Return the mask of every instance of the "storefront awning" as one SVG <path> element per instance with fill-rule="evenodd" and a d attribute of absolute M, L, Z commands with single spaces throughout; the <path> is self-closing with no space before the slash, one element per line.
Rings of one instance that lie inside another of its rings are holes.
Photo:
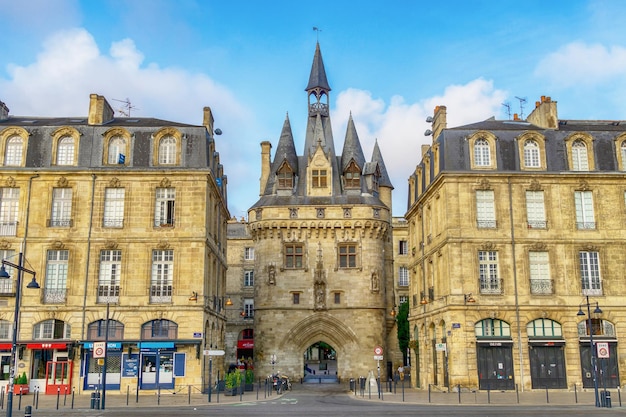
<path fill-rule="evenodd" d="M 254 347 L 254 340 L 252 339 L 245 339 L 243 340 L 238 340 L 237 344 L 237 348 L 240 349 L 253 349 Z"/>

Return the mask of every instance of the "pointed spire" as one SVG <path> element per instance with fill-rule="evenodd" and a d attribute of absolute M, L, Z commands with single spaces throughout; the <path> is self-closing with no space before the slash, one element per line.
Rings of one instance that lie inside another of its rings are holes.
<path fill-rule="evenodd" d="M 298 160 L 293 137 L 292 131 L 288 114 L 287 115 L 282 130 L 280 138 L 277 147 L 274 160 L 271 171 L 273 174 L 278 170 L 284 161 L 286 161 L 294 172 L 298 172 Z"/>
<path fill-rule="evenodd" d="M 388 187 L 392 189 L 394 188 L 391 182 L 379 147 L 378 143 L 376 138 L 374 149 L 372 155 L 372 162 L 376 162 L 379 166 L 380 172 L 379 186 Z"/>
<path fill-rule="evenodd" d="M 353 158 L 362 171 L 366 161 L 351 113 L 350 112 L 341 158 L 341 168 L 343 173 Z"/>
<path fill-rule="evenodd" d="M 323 90 L 327 92 L 331 91 L 327 78 L 323 62 L 320 48 L 319 43 L 317 43 L 308 85 L 304 91 L 310 91 L 315 89 L 319 89 Z"/>

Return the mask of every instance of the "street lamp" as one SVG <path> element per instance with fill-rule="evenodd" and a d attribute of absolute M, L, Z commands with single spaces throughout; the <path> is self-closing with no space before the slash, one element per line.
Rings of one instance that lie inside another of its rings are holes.
<path fill-rule="evenodd" d="M 587 294 L 586 298 L 587 316 L 587 327 L 589 334 L 590 345 L 591 351 L 591 360 L 592 376 L 594 384 L 595 402 L 595 407 L 601 407 L 598 389 L 597 372 L 597 367 L 596 348 L 594 344 L 593 337 L 593 332 L 589 297 Z M 598 303 L 596 301 L 596 307 L 594 310 L 594 315 L 602 314 L 602 311 L 599 307 Z M 579 305 L 579 311 L 576 316 L 584 316 L 585 314 L 582 309 L 582 305 Z"/>
<path fill-rule="evenodd" d="M 18 265 L 5 260 L 1 260 L 0 273 L 0 279 L 9 279 L 10 277 L 6 270 L 5 266 L 9 266 L 17 270 L 16 288 L 15 295 L 15 307 L 13 328 L 10 367 L 10 372 L 7 396 L 7 404 L 6 417 L 12 417 L 13 396 L 13 392 L 17 360 L 17 340 L 19 325 L 19 314 L 21 295 L 21 288 L 22 272 L 26 272 L 33 275 L 32 281 L 27 286 L 27 288 L 35 289 L 39 289 L 40 287 L 36 280 L 36 273 L 23 267 L 23 254 L 19 252 Z"/>

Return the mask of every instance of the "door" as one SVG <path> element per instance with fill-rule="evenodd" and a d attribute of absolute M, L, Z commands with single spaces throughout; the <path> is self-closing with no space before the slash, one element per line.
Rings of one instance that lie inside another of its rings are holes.
<path fill-rule="evenodd" d="M 619 369 L 617 359 L 617 342 L 609 342 L 609 358 L 596 358 L 597 362 L 597 380 L 598 388 L 617 388 L 619 385 Z M 594 388 L 593 371 L 591 351 L 589 343 L 580 344 L 581 368 L 582 370 L 583 388 Z"/>
<path fill-rule="evenodd" d="M 554 346 L 548 346 L 530 345 L 529 348 L 532 388 L 535 389 L 552 388 L 556 389 L 567 388 L 565 360 L 564 355 L 564 345 Z"/>
<path fill-rule="evenodd" d="M 514 372 L 512 356 L 512 345 L 508 345 L 493 346 L 486 344 L 477 344 L 478 373 L 479 381 L 479 389 L 484 390 L 511 390 L 515 388 Z"/>
<path fill-rule="evenodd" d="M 66 394 L 71 392 L 71 379 L 73 363 L 66 360 L 64 361 L 48 361 L 46 368 L 46 394 Z"/>
<path fill-rule="evenodd" d="M 142 353 L 141 365 L 141 389 L 150 389 L 165 388 L 169 389 L 174 387 L 173 366 L 173 352 L 159 352 L 155 353 L 151 352 Z"/>

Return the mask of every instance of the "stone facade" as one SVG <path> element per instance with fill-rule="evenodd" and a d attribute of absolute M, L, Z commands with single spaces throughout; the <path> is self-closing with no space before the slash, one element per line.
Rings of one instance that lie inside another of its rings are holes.
<path fill-rule="evenodd" d="M 0 251 L 4 260 L 15 263 L 22 253 L 24 266 L 35 271 L 41 290 L 22 289 L 18 342 L 20 373 L 26 370 L 31 386 L 56 394 L 57 388 L 80 391 L 102 389 L 94 344 L 108 341 L 106 389 L 122 392 L 148 391 L 160 388 L 176 389 L 190 384 L 204 391 L 208 382 L 208 366 L 202 350 L 223 345 L 225 319 L 223 307 L 226 263 L 227 182 L 215 148 L 212 111 L 205 107 L 203 118 L 206 124 L 197 126 L 146 118 L 116 118 L 104 96 L 91 95 L 88 118 L 15 117 L 7 114 L 0 122 Z M 14 318 L 14 281 L 2 283 L 3 303 L 0 307 L 0 327 L 10 329 Z M 0 343 L 1 365 L 9 364 L 11 330 Z M 46 371 L 63 368 L 63 375 L 46 378 Z M 63 383 L 50 385 L 55 378 Z M 18 271 L 8 269 L 13 278 Z"/>
<path fill-rule="evenodd" d="M 491 119 L 466 126 L 445 128 L 445 107 L 436 108 L 432 131 L 438 132 L 409 181 L 410 204 L 408 212 L 411 284 L 412 385 L 425 388 L 429 383 L 448 389 L 546 389 L 612 387 L 621 386 L 620 369 L 625 369 L 623 346 L 618 343 L 621 335 L 619 325 L 626 312 L 621 302 L 624 292 L 623 241 L 626 230 L 625 182 L 626 129 L 620 121 L 558 120 L 555 102 L 544 96 L 527 120 L 498 121 Z M 600 317 L 592 314 L 598 305 L 603 312 Z M 607 357 L 601 357 L 599 347 L 606 347 Z"/>

